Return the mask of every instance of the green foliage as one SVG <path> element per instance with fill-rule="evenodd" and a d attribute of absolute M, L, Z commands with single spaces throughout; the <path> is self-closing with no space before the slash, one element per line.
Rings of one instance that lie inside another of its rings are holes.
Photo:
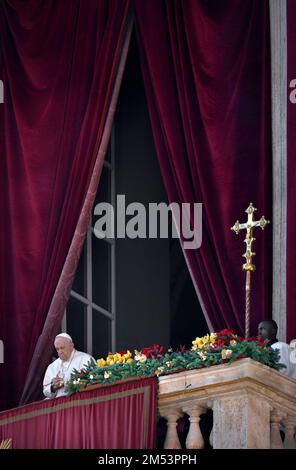
<path fill-rule="evenodd" d="M 162 354 L 162 348 L 156 345 L 150 348 L 146 348 L 142 351 L 148 351 L 147 356 L 140 353 L 141 359 L 135 354 L 134 359 L 129 362 L 118 362 L 100 367 L 93 361 L 90 361 L 85 368 L 80 371 L 74 370 L 66 387 L 67 392 L 69 395 L 82 390 L 88 386 L 96 384 L 106 385 L 133 378 L 165 375 L 185 370 L 197 369 L 226 363 L 231 364 L 235 361 L 247 357 L 273 368 L 277 370 L 285 366 L 279 363 L 279 351 L 265 346 L 257 340 L 244 340 L 232 334 L 230 337 L 220 335 L 219 342 L 213 342 L 195 350 L 179 351 L 169 351 Z"/>

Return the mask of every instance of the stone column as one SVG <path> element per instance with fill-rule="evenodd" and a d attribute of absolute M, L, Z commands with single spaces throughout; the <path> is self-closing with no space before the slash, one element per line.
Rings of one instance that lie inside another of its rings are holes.
<path fill-rule="evenodd" d="M 296 442 L 295 438 L 296 426 L 296 418 L 295 418 L 288 416 L 284 421 L 285 432 L 284 447 L 286 449 L 296 449 Z"/>
<path fill-rule="evenodd" d="M 242 390 L 218 398 L 213 401 L 213 449 L 227 449 L 231 448 L 236 449 L 252 448 L 265 449 L 270 448 L 270 406 L 263 397 L 250 391 Z"/>
<path fill-rule="evenodd" d="M 200 419 L 200 415 L 206 412 L 206 408 L 200 405 L 187 406 L 183 408 L 183 411 L 189 415 L 190 425 L 189 431 L 186 440 L 186 449 L 200 449 L 204 448 L 204 440 L 200 428 L 199 423 Z"/>
<path fill-rule="evenodd" d="M 272 303 L 273 307 L 272 318 L 277 322 L 279 329 L 278 334 L 279 340 L 286 341 L 286 248 L 287 242 L 286 237 L 287 213 L 287 95 L 288 91 L 287 74 L 287 4 L 286 0 L 269 0 L 270 16 L 271 58 L 271 82 L 272 88 L 271 92 L 272 114 L 272 164 L 273 170 L 272 174 L 273 184 L 273 213 L 272 217 L 273 243 L 273 258 L 275 261 L 273 264 L 273 299 Z"/>
<path fill-rule="evenodd" d="M 280 428 L 283 418 L 283 416 L 279 413 L 277 411 L 273 411 L 271 414 L 270 425 L 271 430 L 270 433 L 270 448 L 273 449 L 283 449 L 283 444 L 280 433 Z"/>
<path fill-rule="evenodd" d="M 167 419 L 167 432 L 164 445 L 164 449 L 181 449 L 181 447 L 177 431 L 177 421 L 182 415 L 180 408 L 171 407 L 167 409 L 160 409 L 160 415 Z"/>

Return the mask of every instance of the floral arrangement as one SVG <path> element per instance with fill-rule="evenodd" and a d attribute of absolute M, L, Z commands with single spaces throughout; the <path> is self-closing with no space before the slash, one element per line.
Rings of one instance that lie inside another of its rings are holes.
<path fill-rule="evenodd" d="M 230 330 L 223 330 L 217 333 L 208 334 L 203 337 L 197 337 L 192 343 L 192 347 L 189 351 L 183 348 L 174 351 L 170 349 L 165 353 L 162 346 L 155 344 L 140 351 L 136 350 L 132 353 L 128 351 L 118 352 L 114 354 L 110 353 L 106 358 L 100 358 L 96 362 L 90 361 L 85 368 L 80 371 L 74 370 L 69 381 L 65 387 L 69 395 L 95 384 L 105 385 L 132 378 L 164 375 L 184 370 L 196 369 L 226 363 L 230 364 L 237 360 L 248 357 L 277 370 L 285 366 L 279 363 L 279 351 L 265 346 L 263 338 L 255 337 L 245 339 L 236 335 Z"/>

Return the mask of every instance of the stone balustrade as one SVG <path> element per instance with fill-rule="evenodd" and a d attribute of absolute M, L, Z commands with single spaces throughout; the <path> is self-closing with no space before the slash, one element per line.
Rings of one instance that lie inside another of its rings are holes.
<path fill-rule="evenodd" d="M 168 449 L 176 449 L 181 448 L 176 427 L 177 420 L 185 413 L 189 416 L 190 426 L 186 441 L 186 449 L 202 449 L 204 445 L 204 439 L 200 429 L 199 423 L 201 415 L 209 409 L 213 409 L 213 427 L 210 438 L 211 445 L 215 449 L 238 449 L 249 448 L 266 449 L 270 448 L 279 449 L 283 448 L 296 449 L 295 437 L 296 427 L 296 381 L 288 378 L 282 374 L 249 358 L 245 358 L 230 365 L 226 364 L 203 369 L 186 371 L 165 376 L 159 377 L 159 414 L 167 419 L 167 433 L 164 447 Z"/>

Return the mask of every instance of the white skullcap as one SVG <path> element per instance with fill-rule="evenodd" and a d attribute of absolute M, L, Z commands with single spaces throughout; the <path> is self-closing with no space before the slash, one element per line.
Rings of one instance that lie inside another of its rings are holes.
<path fill-rule="evenodd" d="M 66 333 L 62 333 L 58 334 L 55 338 L 55 339 L 61 337 L 59 338 L 63 338 L 69 341 L 69 342 L 73 342 L 73 341 L 70 335 Z"/>

